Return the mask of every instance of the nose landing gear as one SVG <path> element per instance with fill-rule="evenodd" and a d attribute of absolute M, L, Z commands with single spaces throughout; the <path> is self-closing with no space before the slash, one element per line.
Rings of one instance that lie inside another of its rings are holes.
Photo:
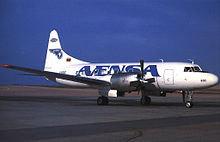
<path fill-rule="evenodd" d="M 193 96 L 193 92 L 191 91 L 182 91 L 183 101 L 184 105 L 188 108 L 192 108 L 193 106 L 193 101 L 192 103 Z"/>

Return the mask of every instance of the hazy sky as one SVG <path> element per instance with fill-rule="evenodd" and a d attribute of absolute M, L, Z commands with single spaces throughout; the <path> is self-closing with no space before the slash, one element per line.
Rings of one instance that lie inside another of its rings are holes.
<path fill-rule="evenodd" d="M 8 64 L 34 68 L 37 69 L 43 69 L 49 35 L 50 31 L 54 29 L 58 31 L 60 38 L 62 47 L 66 52 L 74 57 L 91 62 L 139 62 L 140 58 L 146 61 L 159 61 L 160 57 L 167 61 L 181 61 L 188 62 L 187 59 L 194 59 L 203 69 L 218 75 L 220 78 L 220 0 L 118 0 L 30 0 L 0 0 L 0 7 L 0 64 Z M 23 72 L 0 68 L 0 84 L 46 84 L 51 85 L 55 83 L 47 81 L 42 77 L 33 77 L 16 75 Z"/>

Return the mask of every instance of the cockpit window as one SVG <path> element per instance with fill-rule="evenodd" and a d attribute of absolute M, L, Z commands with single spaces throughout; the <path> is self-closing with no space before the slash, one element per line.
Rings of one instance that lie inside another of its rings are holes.
<path fill-rule="evenodd" d="M 193 67 L 186 67 L 184 68 L 184 72 L 201 72 L 203 71 L 199 68 L 201 67 L 195 66 Z"/>
<path fill-rule="evenodd" d="M 195 72 L 200 72 L 201 70 L 198 66 L 194 66 L 193 68 Z"/>
<path fill-rule="evenodd" d="M 185 67 L 184 70 L 184 72 L 193 72 L 193 69 L 190 67 Z"/>

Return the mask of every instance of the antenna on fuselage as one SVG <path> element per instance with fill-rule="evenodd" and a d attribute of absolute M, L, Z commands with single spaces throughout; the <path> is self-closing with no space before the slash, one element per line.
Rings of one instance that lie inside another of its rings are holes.
<path fill-rule="evenodd" d="M 163 64 L 164 60 L 162 59 L 159 59 Z"/>
<path fill-rule="evenodd" d="M 186 59 L 190 61 L 191 61 L 192 64 L 194 64 L 194 60 L 192 59 Z"/>

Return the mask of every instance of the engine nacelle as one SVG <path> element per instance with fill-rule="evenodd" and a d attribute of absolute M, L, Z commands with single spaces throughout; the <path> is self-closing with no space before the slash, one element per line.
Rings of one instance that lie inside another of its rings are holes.
<path fill-rule="evenodd" d="M 136 87 L 130 86 L 130 84 L 132 81 L 136 81 L 138 80 L 137 78 L 137 74 L 133 73 L 120 73 L 116 74 L 113 74 L 111 78 L 111 89 L 113 89 L 124 92 L 131 91 L 137 90 L 136 89 Z"/>

